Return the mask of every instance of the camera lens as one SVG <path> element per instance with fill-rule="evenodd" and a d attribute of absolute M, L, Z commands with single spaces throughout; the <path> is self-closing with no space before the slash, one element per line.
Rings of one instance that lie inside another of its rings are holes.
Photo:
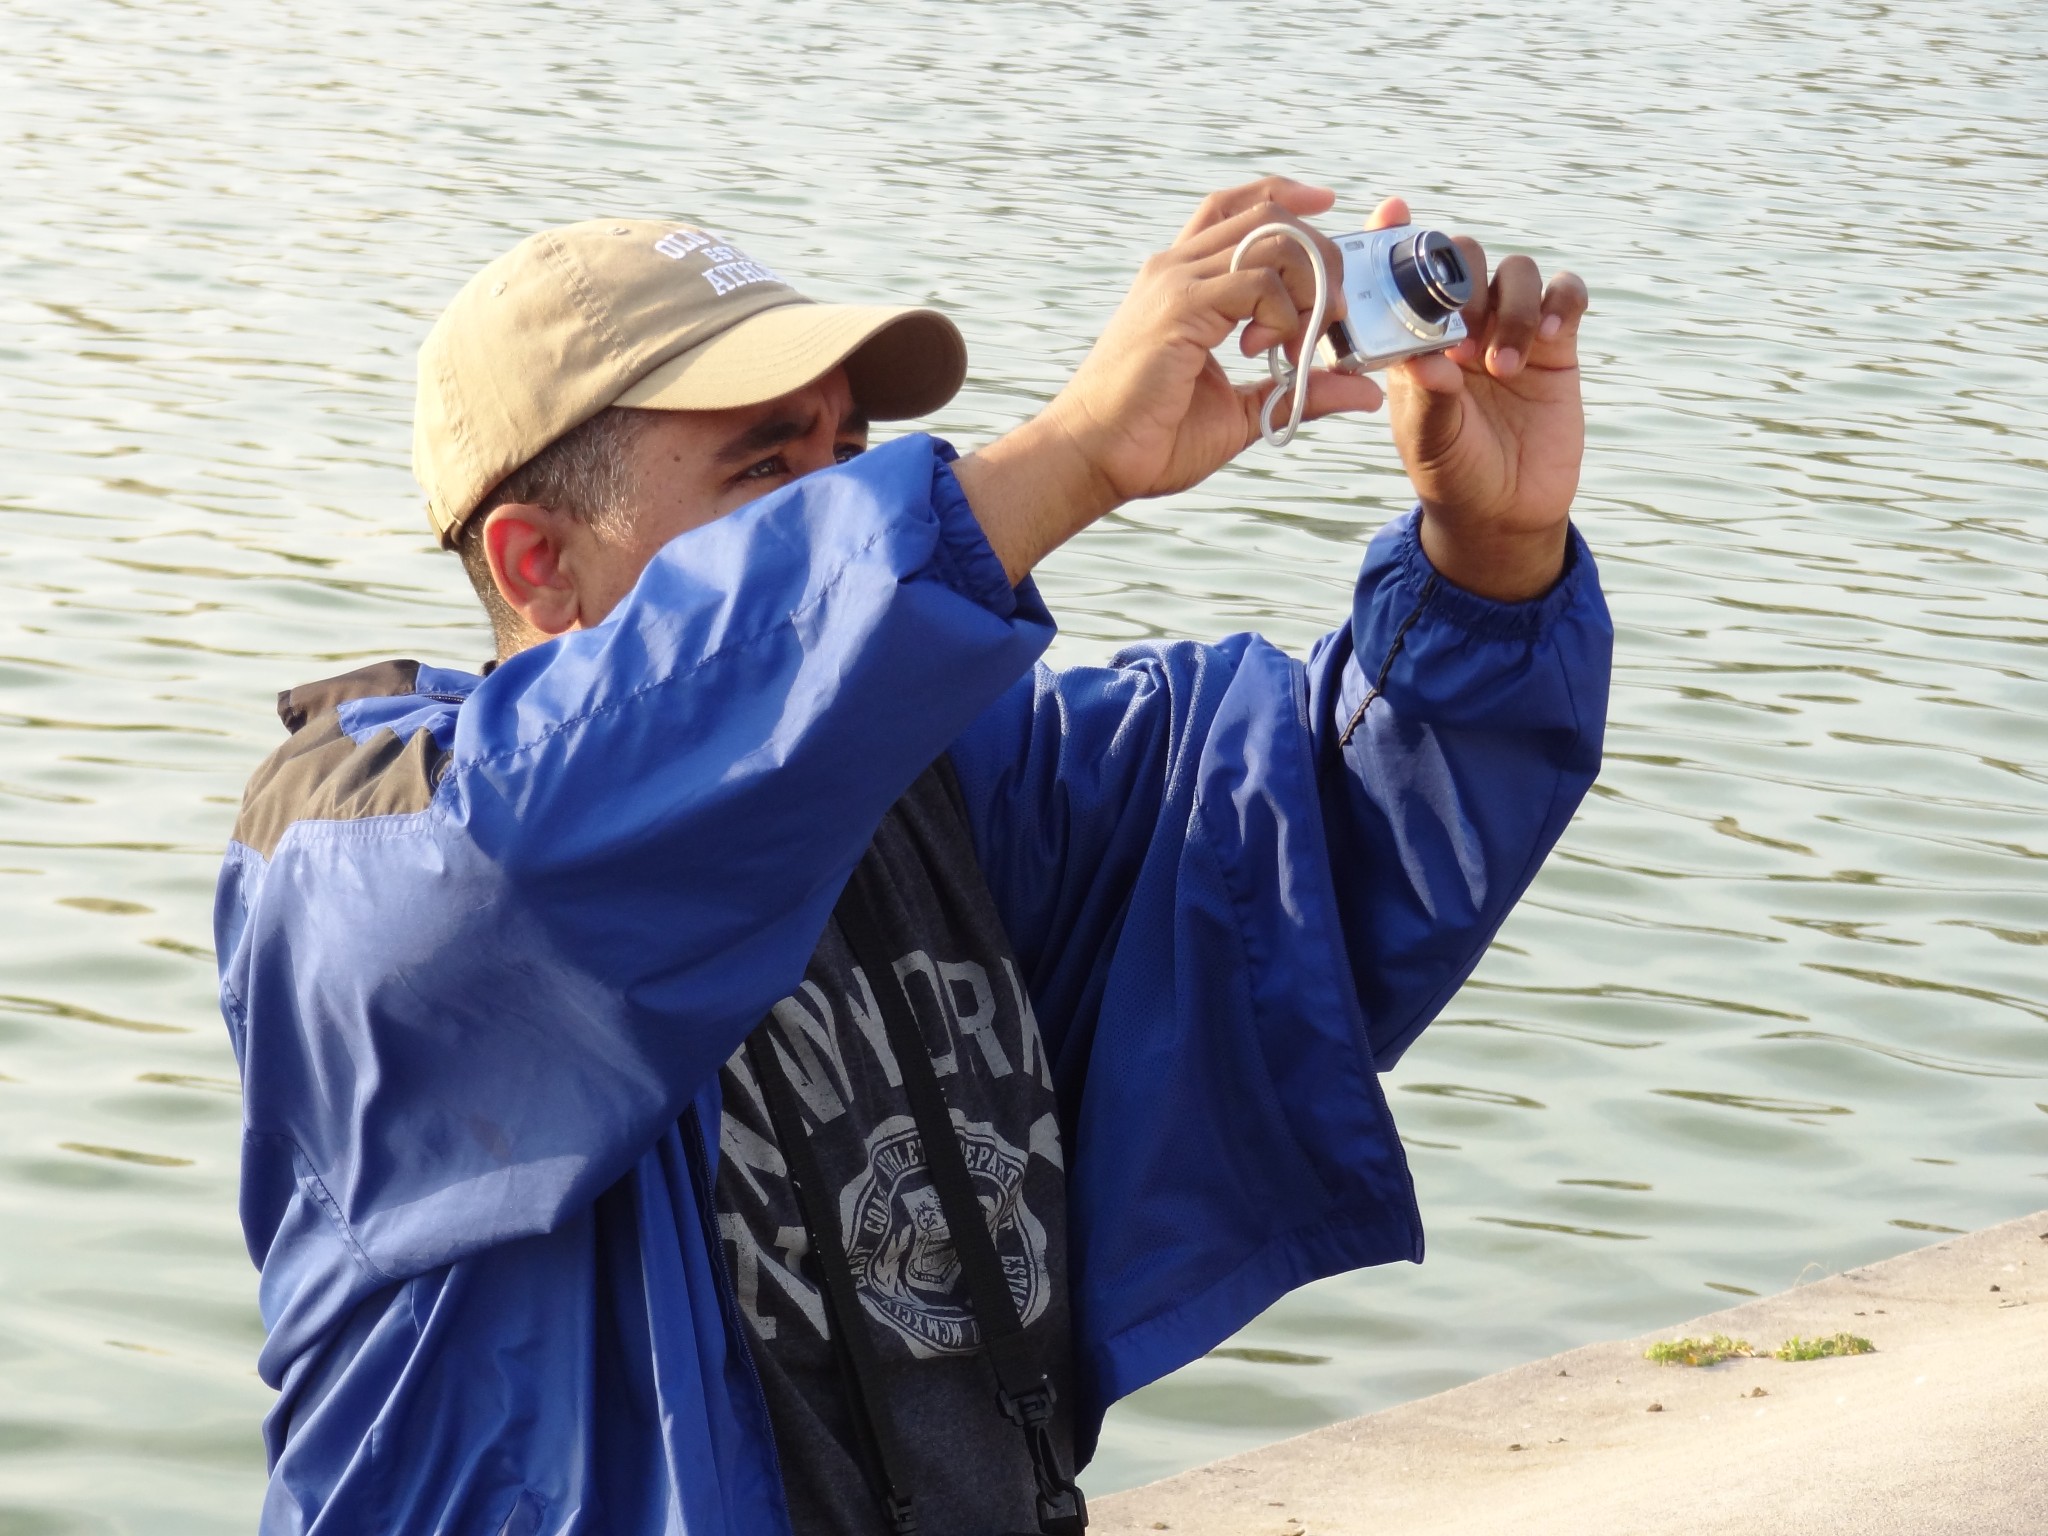
<path fill-rule="evenodd" d="M 1472 294 L 1472 280 L 1462 254 L 1448 236 L 1436 230 L 1423 230 L 1394 246 L 1390 256 L 1391 275 L 1401 297 L 1423 322 L 1434 325 L 1469 301 Z"/>

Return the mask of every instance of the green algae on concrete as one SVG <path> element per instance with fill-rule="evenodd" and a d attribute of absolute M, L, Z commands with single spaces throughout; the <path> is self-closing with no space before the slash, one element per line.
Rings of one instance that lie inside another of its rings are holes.
<path fill-rule="evenodd" d="M 1645 1353 L 1645 1358 L 1661 1365 L 1711 1366 L 1730 1359 L 1754 1357 L 1757 1352 L 1747 1341 L 1732 1339 L 1724 1334 L 1715 1334 L 1710 1339 L 1687 1338 L 1653 1343 Z"/>
<path fill-rule="evenodd" d="M 1773 1358 L 1790 1362 L 1808 1361 L 1826 1358 L 1874 1353 L 1876 1347 L 1868 1339 L 1844 1332 L 1821 1338 L 1805 1339 L 1796 1335 L 1773 1352 Z"/>

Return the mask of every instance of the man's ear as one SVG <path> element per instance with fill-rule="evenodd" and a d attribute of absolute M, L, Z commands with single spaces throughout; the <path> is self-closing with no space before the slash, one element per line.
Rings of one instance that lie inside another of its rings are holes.
<path fill-rule="evenodd" d="M 495 584 L 503 598 L 528 626 L 546 638 L 581 627 L 581 596 L 566 557 L 571 542 L 586 531 L 576 521 L 551 508 L 535 504 L 506 503 L 490 511 L 483 529 L 484 549 Z"/>

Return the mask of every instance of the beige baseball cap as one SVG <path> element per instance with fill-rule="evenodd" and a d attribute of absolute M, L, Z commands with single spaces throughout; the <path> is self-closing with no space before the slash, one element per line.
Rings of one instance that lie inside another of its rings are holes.
<path fill-rule="evenodd" d="M 802 387 L 844 363 L 856 402 L 872 420 L 903 419 L 934 412 L 956 393 L 965 376 L 966 344 L 951 320 L 929 309 L 821 304 L 804 298 L 776 274 L 712 231 L 675 221 L 605 219 L 542 231 L 492 262 L 466 284 L 435 324 L 420 351 L 413 449 L 414 474 L 427 493 L 429 518 L 444 547 L 453 547 L 464 523 L 497 484 L 559 437 L 609 406 L 714 411 L 762 403 Z"/>

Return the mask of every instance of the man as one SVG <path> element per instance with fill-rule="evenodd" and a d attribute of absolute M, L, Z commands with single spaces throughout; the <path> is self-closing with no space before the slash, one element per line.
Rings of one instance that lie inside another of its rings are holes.
<path fill-rule="evenodd" d="M 422 348 L 414 460 L 443 542 L 460 551 L 491 614 L 500 654 L 485 676 L 394 662 L 284 695 L 289 739 L 252 780 L 224 869 L 217 918 L 223 1004 L 245 1079 L 244 1225 L 262 1273 L 272 1532 L 1073 1534 L 1084 1519 L 1071 1479 L 1112 1400 L 1200 1355 L 1290 1288 L 1344 1268 L 1421 1256 L 1412 1189 L 1377 1079 L 1462 982 L 1598 767 L 1610 634 L 1590 557 L 1567 524 L 1583 441 L 1574 344 L 1585 288 L 1510 257 L 1488 283 L 1476 244 L 1470 343 L 1392 374 L 1394 431 L 1421 503 L 1368 548 L 1351 617 L 1301 665 L 1254 637 L 1130 649 L 1104 669 L 1034 666 L 1053 626 L 1027 575 L 1044 554 L 1123 501 L 1191 487 L 1254 441 L 1264 388 L 1231 386 L 1212 350 L 1302 344 L 1313 280 L 1294 242 L 1269 238 L 1230 270 L 1246 233 L 1327 210 L 1330 193 L 1276 178 L 1215 195 L 1140 278 L 1075 379 L 1040 417 L 964 459 L 922 435 L 866 451 L 868 420 L 923 415 L 952 395 L 965 371 L 959 334 L 934 313 L 813 306 L 740 251 L 691 226 L 610 220 L 537 235 L 472 279 Z M 1317 372 L 1309 414 L 1377 407 L 1373 381 Z"/>

